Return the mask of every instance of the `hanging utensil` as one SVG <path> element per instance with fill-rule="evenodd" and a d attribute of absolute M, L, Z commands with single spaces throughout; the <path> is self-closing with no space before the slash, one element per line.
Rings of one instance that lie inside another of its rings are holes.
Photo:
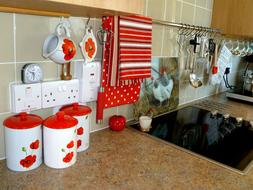
<path fill-rule="evenodd" d="M 196 67 L 196 52 L 197 54 L 200 50 L 199 46 L 200 44 L 200 39 L 198 35 L 195 35 L 194 39 L 190 40 L 190 45 L 194 46 L 193 47 L 193 49 L 191 49 L 191 54 L 192 56 L 190 64 L 190 68 L 191 72 L 189 76 L 189 81 L 191 85 L 195 88 L 197 88 L 201 86 L 202 86 L 202 82 L 201 81 L 197 76 L 195 73 Z"/>
<path fill-rule="evenodd" d="M 179 53 L 178 58 L 179 56 L 178 61 L 179 65 L 179 69 L 182 70 L 185 68 L 184 59 L 184 50 L 183 46 L 184 48 L 184 44 L 185 36 L 183 34 L 179 34 L 177 42 L 179 46 Z"/>

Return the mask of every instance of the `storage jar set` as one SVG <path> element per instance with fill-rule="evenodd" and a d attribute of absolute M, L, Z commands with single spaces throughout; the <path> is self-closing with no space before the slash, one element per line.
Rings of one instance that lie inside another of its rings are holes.
<path fill-rule="evenodd" d="M 56 113 L 56 115 L 51 116 L 44 120 L 39 116 L 32 114 L 28 114 L 24 112 L 10 117 L 4 121 L 5 131 L 5 145 L 7 166 L 10 170 L 17 171 L 28 171 L 36 168 L 40 166 L 42 162 L 42 147 L 43 145 L 44 157 L 44 161 L 47 166 L 53 168 L 65 168 L 71 166 L 76 162 L 77 152 L 86 150 L 89 146 L 89 114 L 91 113 L 91 109 L 87 106 L 83 106 L 76 104 L 63 107 L 60 112 Z M 43 143 L 42 140 L 42 123 L 43 125 Z"/>

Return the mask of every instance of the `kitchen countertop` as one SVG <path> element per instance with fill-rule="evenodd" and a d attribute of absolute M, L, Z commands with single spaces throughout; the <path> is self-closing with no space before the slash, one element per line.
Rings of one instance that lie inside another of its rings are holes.
<path fill-rule="evenodd" d="M 39 168 L 32 171 L 21 173 L 12 172 L 7 169 L 5 165 L 5 161 L 0 161 L 0 189 L 37 189 L 93 189 L 174 189 L 199 189 L 203 190 L 208 189 L 227 189 L 231 190 L 246 189 L 253 189 L 253 169 L 252 167 L 246 175 L 242 175 L 180 150 L 168 144 L 133 129 L 127 128 L 121 132 L 114 132 L 107 129 L 97 132 L 91 134 L 91 140 L 90 147 L 86 152 L 78 153 L 78 159 L 75 165 L 69 168 L 59 170 L 48 168 L 43 163 Z M 253 119 L 253 106 L 234 102 L 227 101 L 220 95 L 207 98 L 210 101 L 222 102 L 229 106 L 225 109 L 230 109 L 232 115 L 236 116 L 240 116 L 247 119 Z"/>

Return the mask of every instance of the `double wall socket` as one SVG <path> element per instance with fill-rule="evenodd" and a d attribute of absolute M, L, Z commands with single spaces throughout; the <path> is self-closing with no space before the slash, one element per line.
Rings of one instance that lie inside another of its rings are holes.
<path fill-rule="evenodd" d="M 41 104 L 42 100 L 41 95 L 41 84 L 39 83 L 35 83 L 37 84 L 12 84 L 11 87 L 11 108 L 12 112 L 16 113 L 23 112 L 29 112 L 34 110 L 41 109 Z"/>
<path fill-rule="evenodd" d="M 79 101 L 79 83 L 78 79 L 75 79 L 67 81 L 53 81 L 31 84 L 11 84 L 11 108 L 12 112 L 16 113 L 23 112 L 28 112 L 39 109 L 59 106 L 73 103 Z"/>
<path fill-rule="evenodd" d="M 63 105 L 70 104 L 74 102 L 78 102 L 79 100 L 79 83 L 78 79 L 72 79 L 74 80 L 66 81 L 54 81 L 46 82 L 42 83 L 42 108 L 45 108 L 58 106 Z"/>

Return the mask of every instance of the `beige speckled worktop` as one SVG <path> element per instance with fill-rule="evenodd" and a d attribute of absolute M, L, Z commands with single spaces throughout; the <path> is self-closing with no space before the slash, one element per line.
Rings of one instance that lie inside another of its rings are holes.
<path fill-rule="evenodd" d="M 230 190 L 253 189 L 253 168 L 245 175 L 241 175 L 205 160 L 175 148 L 172 146 L 150 137 L 135 130 L 128 128 L 121 132 L 113 132 L 108 129 L 97 132 L 91 134 L 91 140 L 90 147 L 87 152 L 79 153 L 77 163 L 70 168 L 59 170 L 48 168 L 44 164 L 37 169 L 29 172 L 21 173 L 10 172 L 5 165 L 5 161 L 0 161 L 0 189 L 48 189 L 80 189 L 84 190 L 103 189 L 118 189 L 122 190 L 129 189 L 181 189 L 185 190 L 190 189 L 199 190 L 211 189 Z M 248 108 L 242 111 L 251 113 L 245 113 L 249 118 L 253 110 L 253 106 L 245 106 Z M 239 113 L 246 107 L 242 106 L 238 112 Z"/>

